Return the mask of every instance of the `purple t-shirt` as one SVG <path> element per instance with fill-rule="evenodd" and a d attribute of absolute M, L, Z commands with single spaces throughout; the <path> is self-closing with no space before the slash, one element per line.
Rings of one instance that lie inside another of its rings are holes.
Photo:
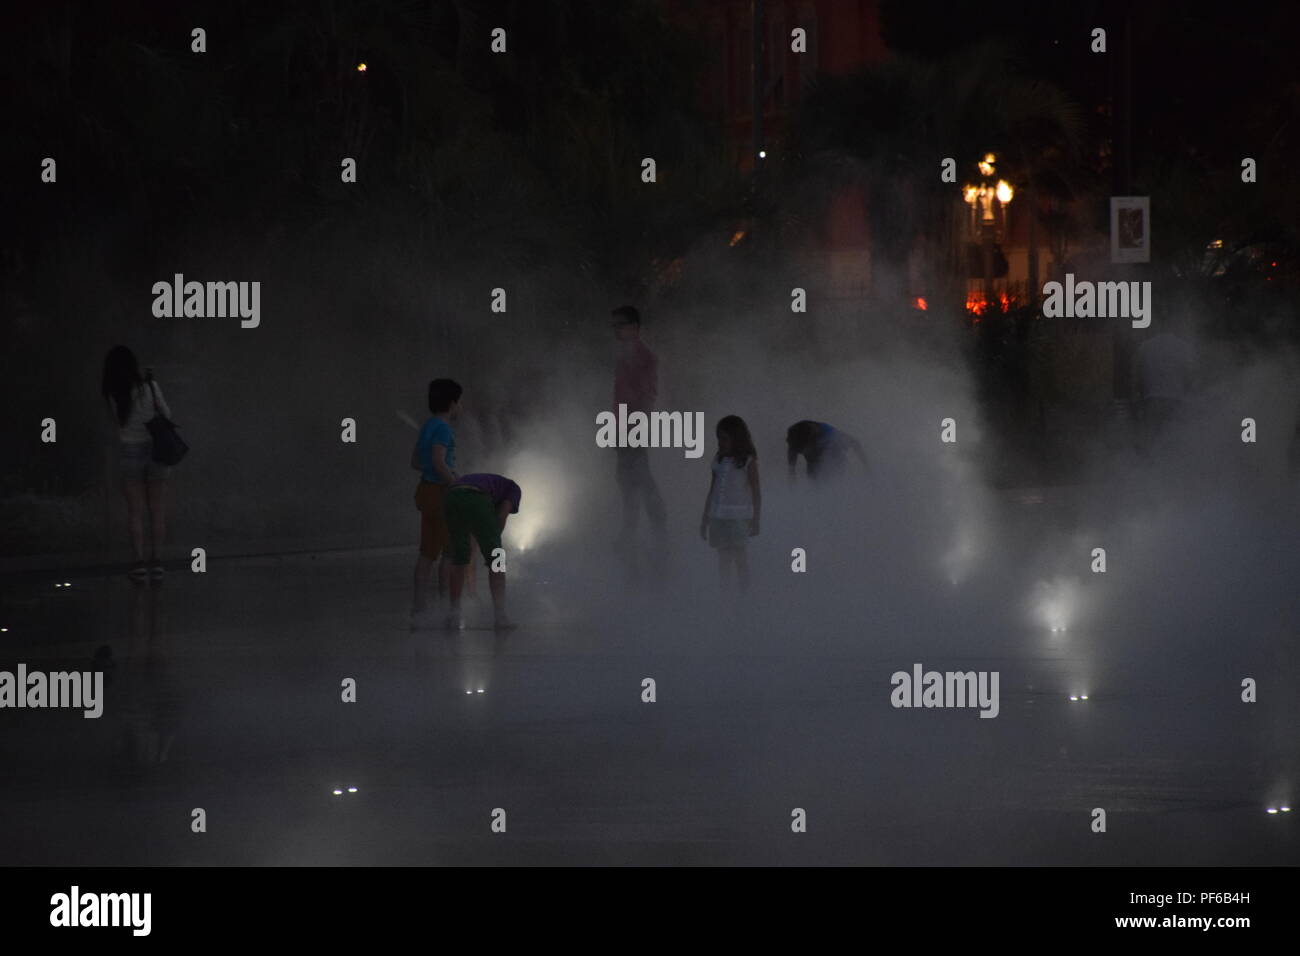
<path fill-rule="evenodd" d="M 487 473 L 476 473 L 461 476 L 452 487 L 467 486 L 476 488 L 488 494 L 494 506 L 498 505 L 506 499 L 511 502 L 511 514 L 518 513 L 521 497 L 521 489 L 514 481 L 499 475 Z"/>

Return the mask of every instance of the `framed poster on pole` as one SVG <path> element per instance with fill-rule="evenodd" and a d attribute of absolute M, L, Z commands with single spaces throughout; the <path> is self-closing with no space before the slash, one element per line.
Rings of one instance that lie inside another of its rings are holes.
<path fill-rule="evenodd" d="M 1150 238 L 1149 197 L 1131 197 L 1115 196 L 1110 198 L 1110 220 L 1111 262 L 1116 263 L 1146 263 L 1150 261 Z"/>

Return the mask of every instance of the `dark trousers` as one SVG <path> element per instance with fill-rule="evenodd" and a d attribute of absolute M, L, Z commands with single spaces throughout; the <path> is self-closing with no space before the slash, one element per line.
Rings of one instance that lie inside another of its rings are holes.
<path fill-rule="evenodd" d="M 663 500 L 650 469 L 648 448 L 617 448 L 616 452 L 617 458 L 617 478 L 623 500 L 622 536 L 627 537 L 635 533 L 639 521 L 640 509 L 644 506 L 655 534 L 662 537 L 666 531 L 666 514 Z"/>
<path fill-rule="evenodd" d="M 1142 400 L 1139 411 L 1141 450 L 1149 451 L 1158 438 L 1180 419 L 1182 408 L 1182 402 L 1176 399 L 1152 398 Z"/>

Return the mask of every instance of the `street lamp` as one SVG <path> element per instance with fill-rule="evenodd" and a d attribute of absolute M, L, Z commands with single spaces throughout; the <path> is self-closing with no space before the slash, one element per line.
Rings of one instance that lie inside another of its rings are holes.
<path fill-rule="evenodd" d="M 1003 179 L 992 181 L 996 171 L 996 156 L 992 153 L 987 153 L 977 165 L 982 179 L 978 184 L 968 184 L 963 187 L 963 200 L 971 207 L 972 229 L 978 229 L 981 235 L 983 248 L 984 282 L 983 292 L 986 303 L 992 303 L 992 270 L 994 245 L 1000 231 L 1005 233 L 1006 211 L 1014 196 L 1014 189 Z"/>

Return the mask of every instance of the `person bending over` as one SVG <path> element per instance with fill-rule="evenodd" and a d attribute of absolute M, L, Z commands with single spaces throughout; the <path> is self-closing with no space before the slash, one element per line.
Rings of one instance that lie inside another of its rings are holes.
<path fill-rule="evenodd" d="M 497 630 L 506 630 L 514 628 L 505 613 L 506 579 L 504 567 L 504 552 L 494 558 L 494 552 L 502 548 L 501 535 L 510 514 L 518 513 L 521 499 L 521 489 L 515 482 L 501 475 L 486 473 L 476 473 L 459 477 L 447 494 L 446 513 L 451 549 L 450 611 L 447 621 L 448 629 L 459 629 L 464 626 L 461 616 L 461 600 L 467 567 L 471 560 L 471 535 L 476 541 L 489 570 L 489 587 L 494 609 L 494 625 Z M 496 570 L 497 557 L 501 557 L 500 570 Z"/>
<path fill-rule="evenodd" d="M 805 459 L 807 476 L 811 479 L 822 479 L 842 474 L 846 468 L 850 454 L 857 458 L 864 468 L 868 467 L 866 456 L 860 442 L 849 434 L 825 423 L 808 420 L 803 420 L 789 427 L 786 439 L 790 481 L 795 479 L 798 456 L 802 455 Z"/>

